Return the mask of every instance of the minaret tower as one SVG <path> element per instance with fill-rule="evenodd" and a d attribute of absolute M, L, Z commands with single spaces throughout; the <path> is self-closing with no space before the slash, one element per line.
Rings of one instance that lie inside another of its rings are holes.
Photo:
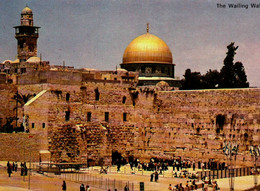
<path fill-rule="evenodd" d="M 31 9 L 27 6 L 22 10 L 21 15 L 21 21 L 20 26 L 15 26 L 15 37 L 17 40 L 17 50 L 18 58 L 21 62 L 25 61 L 29 58 L 35 56 L 37 56 L 37 40 L 39 36 L 38 32 L 40 27 L 33 26 L 33 14 Z"/>

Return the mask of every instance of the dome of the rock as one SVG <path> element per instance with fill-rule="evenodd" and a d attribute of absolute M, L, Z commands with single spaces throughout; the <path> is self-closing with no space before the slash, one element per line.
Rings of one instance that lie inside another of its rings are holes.
<path fill-rule="evenodd" d="M 139 36 L 130 42 L 126 48 L 124 52 L 122 62 L 120 65 L 120 67 L 128 71 L 138 72 L 139 74 L 138 81 L 139 79 L 138 85 L 146 86 L 147 85 L 155 85 L 162 80 L 169 84 L 171 87 L 178 86 L 175 82 L 174 75 L 174 70 L 175 64 L 173 63 L 173 59 L 172 54 L 167 44 L 161 39 L 155 35 L 149 33 L 149 24 L 147 24 L 147 33 L 143 34 L 144 35 Z"/>
<path fill-rule="evenodd" d="M 122 64 L 145 63 L 157 63 L 168 64 L 172 64 L 172 54 L 169 48 L 165 42 L 158 37 L 147 32 L 147 33 L 137 37 L 129 44 L 125 50 L 123 57 L 123 62 Z"/>

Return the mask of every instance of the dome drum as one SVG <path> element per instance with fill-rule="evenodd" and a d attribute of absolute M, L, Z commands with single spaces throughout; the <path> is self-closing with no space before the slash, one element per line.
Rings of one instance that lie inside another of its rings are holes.
<path fill-rule="evenodd" d="M 139 64 L 134 63 L 130 63 L 128 64 L 121 64 L 121 67 L 129 71 L 131 71 L 138 72 L 140 77 L 170 77 L 174 78 L 174 64 L 167 64 L 149 63 L 137 63 Z"/>

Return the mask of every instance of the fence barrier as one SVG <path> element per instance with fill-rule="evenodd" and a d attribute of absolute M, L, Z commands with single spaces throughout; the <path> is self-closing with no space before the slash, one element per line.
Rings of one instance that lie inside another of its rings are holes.
<path fill-rule="evenodd" d="M 198 172 L 199 176 L 199 179 L 203 179 L 201 178 L 207 177 L 211 179 L 212 179 L 228 178 L 232 176 L 234 177 L 245 176 L 252 175 L 252 168 L 254 167 L 247 167 L 243 168 L 239 168 L 229 169 L 218 170 L 202 171 Z"/>

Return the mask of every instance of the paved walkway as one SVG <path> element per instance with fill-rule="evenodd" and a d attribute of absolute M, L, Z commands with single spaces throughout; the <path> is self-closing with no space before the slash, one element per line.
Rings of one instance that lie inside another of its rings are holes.
<path fill-rule="evenodd" d="M 111 180 L 121 180 L 123 183 L 128 181 L 134 183 L 134 190 L 139 191 L 139 182 L 144 182 L 145 186 L 145 191 L 167 191 L 168 185 L 170 184 L 175 185 L 181 183 L 186 184 L 187 179 L 176 178 L 159 176 L 159 182 L 150 182 L 150 172 L 146 171 L 135 174 L 131 174 L 130 168 L 127 165 L 126 168 L 121 169 L 121 173 L 116 173 L 116 167 L 112 167 L 108 174 L 99 174 L 100 167 L 95 167 L 85 171 L 86 174 L 93 175 L 97 177 L 101 177 L 104 179 L 108 178 Z M 22 191 L 29 190 L 29 176 L 23 177 L 20 176 L 20 169 L 18 172 L 14 172 L 10 178 L 8 176 L 7 171 L 2 167 L 6 167 L 6 162 L 0 162 L 0 191 Z M 61 187 L 64 176 L 62 177 L 52 175 L 50 176 L 43 175 L 33 172 L 30 178 L 30 190 L 37 191 L 57 191 L 61 190 Z M 245 190 L 254 186 L 254 176 L 248 176 L 246 177 L 239 177 L 235 178 L 235 191 Z M 66 183 L 67 183 L 68 191 L 79 191 L 79 187 L 82 180 L 76 182 L 67 180 Z M 229 179 L 218 179 L 217 181 L 221 189 L 221 191 L 225 191 L 229 190 Z M 101 189 L 96 188 L 92 187 L 91 191 L 101 191 Z M 258 183 L 260 183 L 260 176 L 258 176 Z M 165 173 L 171 174 L 170 170 Z M 75 173 L 74 176 L 78 176 Z M 212 189 L 208 189 L 211 191 Z"/>

